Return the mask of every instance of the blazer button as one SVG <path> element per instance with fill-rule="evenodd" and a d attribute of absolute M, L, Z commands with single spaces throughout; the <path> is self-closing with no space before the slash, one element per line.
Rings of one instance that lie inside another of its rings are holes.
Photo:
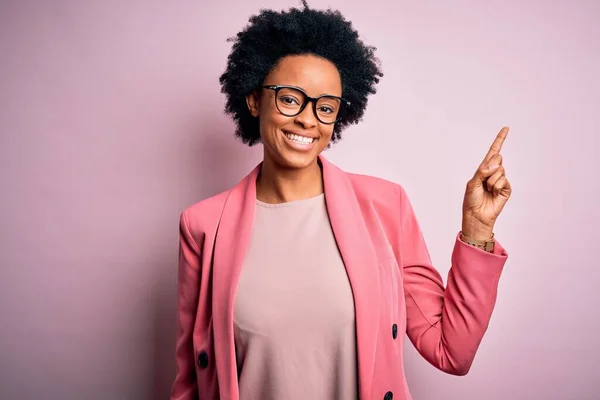
<path fill-rule="evenodd" d="M 398 335 L 398 328 L 397 324 L 393 324 L 392 327 L 392 333 L 393 339 L 396 339 Z"/>
<path fill-rule="evenodd" d="M 393 398 L 393 393 L 390 391 L 389 391 L 385 394 L 384 399 L 385 400 L 392 400 Z"/>
<path fill-rule="evenodd" d="M 209 358 L 206 352 L 201 352 L 198 357 L 198 363 L 199 367 L 203 369 L 207 367 L 209 363 Z"/>

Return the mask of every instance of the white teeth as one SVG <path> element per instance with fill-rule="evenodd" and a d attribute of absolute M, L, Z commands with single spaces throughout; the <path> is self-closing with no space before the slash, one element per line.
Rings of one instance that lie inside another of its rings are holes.
<path fill-rule="evenodd" d="M 309 144 L 313 142 L 314 140 L 314 138 L 309 138 L 293 134 L 286 133 L 285 135 L 286 135 L 289 139 L 301 144 Z"/>

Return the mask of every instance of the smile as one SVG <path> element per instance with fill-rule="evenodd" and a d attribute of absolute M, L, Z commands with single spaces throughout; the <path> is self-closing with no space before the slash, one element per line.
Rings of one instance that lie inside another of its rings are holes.
<path fill-rule="evenodd" d="M 300 144 L 309 144 L 313 143 L 316 139 L 315 138 L 311 138 L 298 135 L 289 133 L 284 133 L 285 136 L 289 139 Z"/>

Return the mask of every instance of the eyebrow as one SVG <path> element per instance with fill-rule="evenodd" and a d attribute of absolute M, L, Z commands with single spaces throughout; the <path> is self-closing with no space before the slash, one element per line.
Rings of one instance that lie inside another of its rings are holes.
<path fill-rule="evenodd" d="M 282 86 L 295 88 L 299 89 L 305 93 L 306 94 L 310 96 L 307 92 L 308 91 L 300 86 L 288 84 L 266 84 L 266 83 L 262 85 L 265 86 Z M 318 95 L 313 97 L 328 96 L 337 97 L 341 98 L 343 96 L 329 93 L 322 93 Z"/>

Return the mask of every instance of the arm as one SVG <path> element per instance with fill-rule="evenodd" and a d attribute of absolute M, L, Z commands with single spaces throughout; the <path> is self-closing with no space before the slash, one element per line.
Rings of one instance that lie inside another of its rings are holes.
<path fill-rule="evenodd" d="M 447 287 L 444 288 L 441 276 L 432 265 L 426 245 L 413 209 L 404 189 L 400 188 L 400 221 L 401 233 L 398 244 L 402 258 L 402 269 L 407 312 L 407 333 L 411 341 L 422 356 L 439 370 L 456 375 L 464 375 L 469 371 L 480 343 L 489 323 L 496 299 L 499 278 L 507 258 L 505 250 L 497 242 L 492 254 L 465 244 L 456 237 L 452 258 L 452 264 L 448 277 Z"/>
<path fill-rule="evenodd" d="M 196 378 L 196 370 L 192 337 L 198 304 L 200 281 L 200 247 L 193 238 L 189 230 L 185 212 L 181 214 L 180 227 L 178 282 L 178 296 L 177 317 L 178 321 L 176 343 L 176 366 L 177 370 L 171 393 L 170 400 L 189 400 L 198 398 L 198 392 Z"/>

